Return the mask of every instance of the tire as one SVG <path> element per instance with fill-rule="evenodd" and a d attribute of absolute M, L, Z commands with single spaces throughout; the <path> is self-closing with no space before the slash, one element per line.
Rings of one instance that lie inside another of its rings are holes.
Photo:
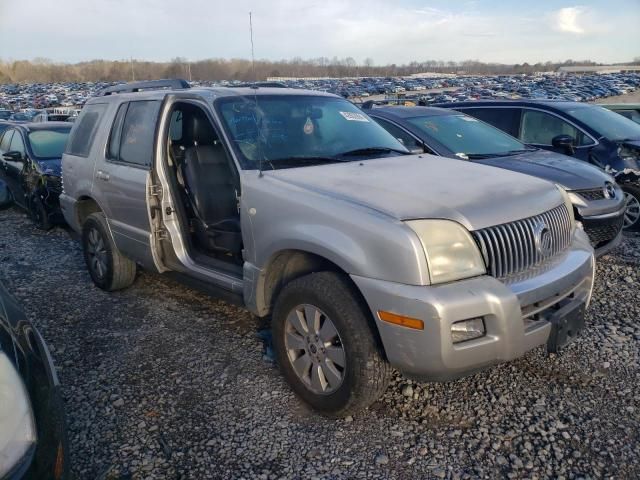
<path fill-rule="evenodd" d="M 276 301 L 272 321 L 272 333 L 276 359 L 286 380 L 297 395 L 317 411 L 332 417 L 343 417 L 366 408 L 379 398 L 387 388 L 392 370 L 385 358 L 371 322 L 369 311 L 354 286 L 342 275 L 330 271 L 310 274 L 295 280 L 285 286 Z M 309 326 L 307 338 L 299 334 L 304 329 L 299 316 L 316 318 L 316 327 Z"/>
<path fill-rule="evenodd" d="M 640 187 L 628 185 L 623 185 L 622 188 L 627 199 L 627 209 L 625 212 L 624 224 L 623 228 L 627 231 L 640 231 Z"/>
<path fill-rule="evenodd" d="M 0 210 L 8 208 L 13 204 L 13 200 L 9 189 L 7 185 L 0 179 Z"/>
<path fill-rule="evenodd" d="M 42 201 L 37 195 L 33 195 L 29 201 L 29 210 L 28 212 L 31 219 L 37 228 L 41 230 L 46 231 L 50 230 L 53 226 L 48 213 Z"/>
<path fill-rule="evenodd" d="M 106 291 L 115 291 L 129 287 L 135 281 L 136 271 L 136 264 L 121 254 L 113 242 L 105 217 L 103 213 L 93 213 L 85 221 L 82 228 L 82 243 L 85 261 L 88 270 L 95 285 Z"/>

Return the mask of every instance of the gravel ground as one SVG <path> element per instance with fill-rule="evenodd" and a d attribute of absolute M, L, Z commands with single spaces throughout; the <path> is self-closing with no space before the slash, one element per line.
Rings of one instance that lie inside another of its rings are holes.
<path fill-rule="evenodd" d="M 259 325 L 247 312 L 193 291 L 157 274 L 142 273 L 131 289 L 110 295 L 94 287 L 85 269 L 79 245 L 62 229 L 39 233 L 19 210 L 0 211 L 0 273 L 49 343 L 64 387 L 73 469 L 79 479 L 263 478 L 539 478 L 640 478 L 640 371 L 639 367 L 640 315 L 640 237 L 627 237 L 620 248 L 600 261 L 594 299 L 588 314 L 586 334 L 559 356 L 547 356 L 541 347 L 518 360 L 455 382 L 443 384 L 416 384 L 397 376 L 382 399 L 368 411 L 339 422 L 323 418 L 307 410 L 288 389 L 277 370 L 264 354 L 264 347 L 257 335 Z"/>

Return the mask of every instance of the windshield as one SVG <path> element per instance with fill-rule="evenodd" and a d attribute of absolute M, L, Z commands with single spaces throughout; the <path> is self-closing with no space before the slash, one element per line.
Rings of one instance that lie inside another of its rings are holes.
<path fill-rule="evenodd" d="M 258 95 L 254 97 L 232 97 L 220 99 L 216 104 L 227 132 L 231 138 L 243 168 L 248 169 L 267 168 L 282 168 L 338 161 L 349 161 L 409 152 L 395 138 L 351 103 L 339 98 L 307 95 Z"/>
<path fill-rule="evenodd" d="M 39 130 L 31 132 L 28 136 L 32 151 L 34 156 L 41 159 L 54 158 L 61 158 L 64 151 L 67 139 L 69 135 L 70 129 L 59 129 L 57 130 Z"/>
<path fill-rule="evenodd" d="M 640 125 L 625 117 L 602 107 L 593 106 L 577 108 L 565 111 L 594 130 L 600 135 L 612 141 L 629 140 L 635 140 L 640 139 Z"/>
<path fill-rule="evenodd" d="M 513 137 L 494 127 L 467 115 L 443 115 L 409 118 L 408 121 L 429 137 L 443 145 L 454 154 L 475 155 L 488 155 L 497 156 L 527 149 L 525 145 Z"/>

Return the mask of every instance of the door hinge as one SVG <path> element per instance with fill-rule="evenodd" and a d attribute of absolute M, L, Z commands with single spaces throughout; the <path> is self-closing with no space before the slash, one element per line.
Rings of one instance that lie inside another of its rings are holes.
<path fill-rule="evenodd" d="M 166 229 L 162 228 L 157 228 L 153 232 L 156 239 L 160 240 L 164 240 L 168 239 L 168 234 Z"/>
<path fill-rule="evenodd" d="M 160 185 L 153 184 L 149 185 L 149 192 L 148 192 L 150 196 L 156 196 L 160 197 L 162 194 L 162 186 Z"/>

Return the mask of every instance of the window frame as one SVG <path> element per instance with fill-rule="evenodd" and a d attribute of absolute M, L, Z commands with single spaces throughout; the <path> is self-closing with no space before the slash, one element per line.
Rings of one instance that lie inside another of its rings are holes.
<path fill-rule="evenodd" d="M 592 143 L 589 143 L 585 145 L 574 145 L 573 148 L 591 148 L 599 144 L 599 143 L 596 139 L 583 129 L 570 120 L 563 116 L 551 111 L 543 109 L 526 106 L 523 106 L 522 109 L 519 129 L 517 138 L 525 144 L 544 147 L 553 147 L 553 144 L 535 143 L 527 142 L 522 137 L 522 130 L 524 123 L 525 114 L 527 110 L 544 113 L 555 117 L 568 124 L 574 128 L 586 138 L 590 139 Z"/>
<path fill-rule="evenodd" d="M 71 130 L 67 144 L 63 155 L 68 155 L 81 158 L 89 158 L 93 149 L 100 125 L 109 106 L 109 103 L 99 102 L 91 103 L 85 106 L 78 117 L 78 121 L 75 121 Z M 82 116 L 87 114 L 85 108 L 90 108 L 94 106 L 98 106 L 103 110 L 98 113 L 98 118 L 92 131 L 92 135 L 87 143 L 88 147 L 85 155 L 78 152 L 74 152 L 70 151 L 71 146 L 79 128 L 84 119 Z"/>
<path fill-rule="evenodd" d="M 158 119 L 162 113 L 162 101 L 155 99 L 141 99 L 139 100 L 127 100 L 119 104 L 111 122 L 111 127 L 105 147 L 105 153 L 104 157 L 106 162 L 113 164 L 150 171 L 153 165 L 156 151 L 156 142 L 159 125 Z M 158 110 L 155 124 L 153 128 L 151 161 L 147 164 L 142 164 L 125 161 L 121 159 L 122 135 L 131 103 L 154 102 L 158 104 Z M 119 138 L 117 159 L 110 157 L 110 147 L 112 138 L 120 110 L 124 106 L 124 111 L 121 123 L 118 130 Z"/>

